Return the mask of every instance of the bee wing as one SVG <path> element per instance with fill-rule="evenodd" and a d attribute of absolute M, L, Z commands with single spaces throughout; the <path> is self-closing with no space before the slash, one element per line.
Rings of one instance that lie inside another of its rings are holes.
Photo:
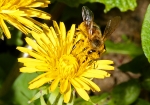
<path fill-rule="evenodd" d="M 88 7 L 84 6 L 82 8 L 82 16 L 83 20 L 88 28 L 88 32 L 91 36 L 92 34 L 93 23 L 94 17 L 93 13 Z"/>
<path fill-rule="evenodd" d="M 111 20 L 108 21 L 106 27 L 104 31 L 103 38 L 104 41 L 113 33 L 120 22 L 121 18 L 122 17 L 117 16 L 115 17 Z"/>

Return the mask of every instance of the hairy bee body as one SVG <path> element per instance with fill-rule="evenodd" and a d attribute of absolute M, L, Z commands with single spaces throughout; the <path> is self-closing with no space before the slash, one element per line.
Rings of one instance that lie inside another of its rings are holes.
<path fill-rule="evenodd" d="M 88 7 L 84 6 L 83 6 L 82 10 L 82 14 L 83 22 L 79 25 L 75 36 L 80 37 L 80 40 L 75 43 L 81 44 L 81 48 L 82 50 L 80 51 L 85 53 L 84 54 L 88 57 L 86 58 L 95 59 L 99 59 L 101 56 L 106 50 L 105 51 L 105 47 L 104 43 L 109 36 L 113 33 L 119 23 L 121 19 L 119 16 L 114 17 L 111 21 L 110 19 L 107 24 L 103 34 L 102 34 L 100 29 L 98 25 L 94 22 L 94 16 L 92 12 Z M 82 47 L 83 43 L 85 47 L 86 45 L 86 47 L 83 48 Z M 83 41 L 82 39 L 81 37 L 83 37 Z"/>

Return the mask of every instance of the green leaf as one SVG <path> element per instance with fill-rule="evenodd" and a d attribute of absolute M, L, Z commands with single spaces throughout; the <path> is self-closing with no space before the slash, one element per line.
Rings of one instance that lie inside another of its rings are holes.
<path fill-rule="evenodd" d="M 150 91 L 150 76 L 148 77 L 144 77 L 141 84 L 142 84 L 142 87 L 146 90 Z"/>
<path fill-rule="evenodd" d="M 51 93 L 48 100 L 50 104 L 54 105 L 53 104 L 58 102 L 55 101 L 58 101 L 58 97 L 60 97 L 59 90 L 59 88 L 57 88 L 52 92 Z M 60 105 L 61 105 L 61 104 L 60 103 Z"/>
<path fill-rule="evenodd" d="M 122 54 L 131 55 L 129 56 L 134 57 L 138 55 L 141 55 L 143 52 L 141 47 L 136 45 L 136 44 L 131 41 L 125 38 L 127 37 L 125 35 L 121 36 L 124 37 L 123 40 L 123 42 L 119 43 L 114 43 L 111 41 L 107 40 L 105 43 L 106 48 L 106 52 L 111 53 L 115 53 Z"/>
<path fill-rule="evenodd" d="M 104 94 L 94 96 L 90 96 L 91 101 L 86 101 L 84 100 L 80 97 L 75 99 L 75 104 L 73 105 L 96 105 L 94 104 L 99 105 L 113 105 L 111 104 L 110 103 L 111 99 L 110 101 L 110 94 L 108 93 L 102 93 Z"/>
<path fill-rule="evenodd" d="M 135 104 L 132 105 L 150 105 L 150 103 L 147 101 L 139 98 Z"/>
<path fill-rule="evenodd" d="M 144 21 L 142 27 L 141 37 L 142 41 L 142 46 L 144 53 L 150 63 L 150 4 L 147 9 L 147 11 L 145 15 Z"/>
<path fill-rule="evenodd" d="M 130 81 L 123 83 L 115 87 L 112 92 L 112 98 L 114 101 L 115 105 L 129 105 L 133 103 L 138 97 L 140 93 L 140 87 L 139 83 L 135 80 L 130 80 Z"/>
<path fill-rule="evenodd" d="M 31 103 L 32 102 L 40 98 L 41 100 L 42 98 L 41 97 L 46 94 L 48 94 L 48 90 L 47 87 L 43 87 L 38 89 L 39 90 L 29 102 Z M 42 90 L 42 88 L 43 88 L 43 89 Z"/>
<path fill-rule="evenodd" d="M 79 98 L 76 98 L 75 101 L 74 105 L 93 105 L 91 102 L 83 100 L 80 96 Z"/>
<path fill-rule="evenodd" d="M 59 0 L 57 1 L 62 2 L 72 7 L 77 7 L 81 4 L 83 4 L 87 2 L 93 3 L 98 2 L 99 3 L 103 3 L 104 4 L 106 8 L 105 8 L 104 12 L 107 12 L 111 9 L 115 7 L 119 8 L 121 12 L 122 11 L 123 12 L 129 10 L 134 10 L 137 5 L 136 0 Z"/>
<path fill-rule="evenodd" d="M 111 98 L 110 99 L 110 94 L 108 93 L 105 93 L 101 94 L 97 96 L 92 96 L 91 98 L 92 102 L 99 105 L 111 105 L 113 104 L 110 104 Z"/>
<path fill-rule="evenodd" d="M 40 98 L 41 105 L 47 105 L 42 95 Z"/>
<path fill-rule="evenodd" d="M 63 105 L 63 96 L 61 95 L 56 105 Z"/>
<path fill-rule="evenodd" d="M 31 98 L 35 95 L 36 91 L 37 90 L 29 90 L 28 88 L 28 84 L 33 78 L 37 76 L 37 75 L 36 73 L 28 74 L 22 73 L 24 74 L 22 74 L 18 77 L 14 83 L 12 88 L 14 93 L 13 94 L 13 103 L 16 105 L 29 105 L 27 104 L 31 105 L 35 105 L 32 103 L 28 104 L 30 103 L 28 103 Z M 38 105 L 37 103 L 36 105 Z"/>
<path fill-rule="evenodd" d="M 144 63 L 146 62 L 141 62 L 143 66 L 143 69 L 141 69 L 141 82 L 142 88 L 144 88 L 146 90 L 150 91 L 150 74 L 149 76 L 150 72 L 150 64 L 148 65 L 149 64 L 145 65 Z M 148 61 L 147 60 L 147 62 L 148 62 Z"/>
<path fill-rule="evenodd" d="M 140 55 L 136 57 L 131 61 L 127 63 L 120 66 L 119 68 L 120 70 L 125 72 L 130 71 L 134 73 L 139 73 L 143 75 L 149 74 L 146 72 L 150 69 L 147 68 L 150 68 L 150 67 L 149 63 L 144 54 L 143 54 L 141 55 Z"/>

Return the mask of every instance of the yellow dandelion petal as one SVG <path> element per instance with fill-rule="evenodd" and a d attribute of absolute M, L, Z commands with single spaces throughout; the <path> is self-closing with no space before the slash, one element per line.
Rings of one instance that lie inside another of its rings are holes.
<path fill-rule="evenodd" d="M 31 32 L 29 29 L 23 26 L 22 25 L 22 24 L 17 21 L 17 20 L 12 17 L 14 15 L 11 16 L 7 15 L 3 14 L 5 15 L 1 15 L 0 17 L 5 18 L 6 21 L 11 24 L 17 28 L 25 34 L 27 34 Z"/>
<path fill-rule="evenodd" d="M 69 54 L 71 52 L 73 44 L 71 41 L 73 41 L 73 37 L 75 33 L 75 25 L 74 23 L 71 27 L 70 31 L 68 31 L 67 36 L 67 43 L 68 41 L 67 50 L 67 54 Z"/>
<path fill-rule="evenodd" d="M 76 80 L 81 86 L 82 84 L 82 88 L 86 90 L 90 90 L 90 88 L 86 83 L 81 80 L 79 79 L 81 78 L 77 78 L 73 79 Z"/>
<path fill-rule="evenodd" d="M 25 37 L 26 42 L 35 50 L 40 52 L 41 53 L 45 54 L 46 56 L 46 53 L 36 42 L 31 39 L 27 37 L 26 39 Z"/>
<path fill-rule="evenodd" d="M 88 101 L 90 99 L 89 96 L 85 90 L 81 88 L 75 88 L 77 92 L 84 100 Z"/>
<path fill-rule="evenodd" d="M 0 26 L 4 32 L 4 34 L 5 34 L 7 38 L 11 38 L 11 35 L 6 25 L 7 24 L 5 24 L 3 19 L 0 19 Z"/>
<path fill-rule="evenodd" d="M 31 84 L 36 81 L 40 79 L 40 78 L 44 78 L 45 76 L 49 74 L 49 72 L 45 73 L 44 73 L 38 76 L 28 83 Z"/>
<path fill-rule="evenodd" d="M 35 58 L 39 59 L 40 60 L 44 60 L 46 59 L 42 56 L 33 52 L 27 48 L 21 47 L 17 47 L 17 49 L 21 51 L 22 52 L 23 52 L 27 53 Z"/>
<path fill-rule="evenodd" d="M 48 37 L 44 35 L 42 35 L 41 34 L 40 39 L 45 45 L 45 46 L 49 44 L 50 44 Z"/>
<path fill-rule="evenodd" d="M 19 19 L 17 16 L 13 16 L 13 18 L 17 19 L 17 21 L 23 24 L 24 24 L 24 26 L 38 33 L 42 33 L 42 29 L 40 28 L 31 21 L 23 17 L 19 17 Z M 29 24 L 30 24 L 30 25 L 29 26 Z"/>
<path fill-rule="evenodd" d="M 106 64 L 113 64 L 114 62 L 110 60 L 100 60 L 96 61 L 96 64 L 99 65 L 100 63 L 100 65 L 104 64 L 108 65 Z"/>
<path fill-rule="evenodd" d="M 57 76 L 54 81 L 52 83 L 50 87 L 50 91 L 54 91 L 58 85 L 58 84 L 60 80 L 59 76 L 58 78 Z"/>
<path fill-rule="evenodd" d="M 50 42 L 52 46 L 56 46 L 56 41 L 55 43 L 56 36 L 54 36 L 51 30 L 52 29 L 47 29 L 49 30 L 45 32 L 47 35 L 49 39 L 49 44 Z"/>
<path fill-rule="evenodd" d="M 89 70 L 88 71 L 83 73 L 82 76 L 90 78 L 101 78 L 108 77 L 108 75 L 111 76 L 105 71 L 101 70 L 97 70 L 93 69 L 94 70 L 91 69 Z"/>
<path fill-rule="evenodd" d="M 63 43 L 65 44 L 66 40 L 66 30 L 65 26 L 63 22 L 60 22 L 60 26 L 61 36 L 60 35 L 62 42 Z"/>
<path fill-rule="evenodd" d="M 70 80 L 70 81 L 73 86 L 78 88 L 82 88 L 82 87 L 78 82 L 73 79 Z"/>
<path fill-rule="evenodd" d="M 39 63 L 43 63 L 45 62 L 37 59 L 29 58 L 18 58 L 18 61 L 23 63 L 28 62 Z"/>
<path fill-rule="evenodd" d="M 100 91 L 100 89 L 95 83 L 88 79 L 83 77 L 80 77 L 80 81 L 81 80 L 87 84 L 92 88 L 92 90 L 96 91 Z"/>
<path fill-rule="evenodd" d="M 28 53 L 30 50 L 30 49 L 22 47 L 17 47 L 16 49 L 22 52 Z"/>
<path fill-rule="evenodd" d="M 30 67 L 34 68 L 33 67 L 40 70 L 44 71 L 48 71 L 50 67 L 50 66 L 45 63 L 39 63 L 41 62 L 35 63 L 26 62 L 25 61 L 24 66 Z"/>
<path fill-rule="evenodd" d="M 107 70 L 114 70 L 114 66 L 106 65 L 100 65 L 96 67 L 98 68 L 96 69 Z"/>
<path fill-rule="evenodd" d="M 60 37 L 61 33 L 61 32 L 58 25 L 56 21 L 53 21 L 53 25 L 55 30 L 55 33 L 57 33 L 57 36 Z"/>
<path fill-rule="evenodd" d="M 28 62 L 24 62 L 24 64 L 25 66 L 38 68 L 38 69 L 41 68 L 49 67 L 49 65 L 44 62 L 35 62 L 37 63 L 33 62 L 32 63 Z M 40 65 L 40 66 L 39 67 L 39 65 Z"/>
<path fill-rule="evenodd" d="M 0 26 L 4 32 L 7 38 L 11 38 L 10 32 L 7 31 L 9 31 L 4 21 L 6 21 L 11 24 L 15 27 L 19 29 L 21 31 L 26 34 L 31 33 L 29 32 L 34 31 L 38 33 L 42 33 L 43 32 L 40 27 L 46 26 L 38 23 L 40 22 L 34 21 L 30 18 L 33 17 L 37 17 L 43 19 L 50 19 L 51 15 L 41 10 L 34 8 L 41 7 L 47 7 L 50 2 L 49 0 L 10 0 L 1 0 L 0 5 L 1 9 L 0 16 L 0 21 L 1 25 Z"/>
<path fill-rule="evenodd" d="M 54 38 L 55 44 L 55 46 L 59 46 L 60 44 L 59 45 L 59 40 L 57 35 L 59 34 L 55 32 L 54 28 L 50 27 L 52 34 Z"/>
<path fill-rule="evenodd" d="M 48 29 L 48 26 L 45 24 L 41 23 L 37 21 L 32 18 L 28 17 L 26 17 L 26 18 L 34 23 L 39 26 L 43 27 L 43 31 L 44 29 Z"/>
<path fill-rule="evenodd" d="M 50 1 L 48 0 L 36 0 L 36 1 L 29 4 L 28 7 L 47 7 L 48 5 L 49 3 L 50 5 Z"/>
<path fill-rule="evenodd" d="M 36 9 L 31 8 L 25 9 L 27 8 L 24 8 L 20 9 L 20 10 L 25 12 L 27 16 L 34 17 L 36 17 L 44 19 L 50 19 L 51 15 L 43 11 Z"/>
<path fill-rule="evenodd" d="M 42 70 L 49 71 L 51 67 L 51 66 L 44 64 L 38 64 L 40 65 L 36 65 L 35 68 Z"/>
<path fill-rule="evenodd" d="M 35 43 L 36 42 L 31 39 L 27 37 L 25 39 L 28 44 L 30 44 L 31 47 L 37 51 L 39 46 Z"/>
<path fill-rule="evenodd" d="M 16 5 L 18 7 L 22 6 L 26 6 L 33 2 L 33 0 L 29 0 L 25 2 L 23 1 L 25 0 L 21 0 L 19 1 L 18 1 L 18 5 Z M 10 2 L 12 3 L 10 4 L 14 4 L 15 5 L 16 4 L 17 0 L 15 1 L 15 0 Z"/>
<path fill-rule="evenodd" d="M 71 95 L 71 85 L 70 84 L 66 85 L 69 87 L 67 88 L 68 90 L 64 95 L 64 102 L 67 103 L 69 102 Z"/>
<path fill-rule="evenodd" d="M 44 49 L 45 47 L 45 46 L 43 42 L 41 41 L 40 36 L 43 36 L 44 34 L 45 33 L 39 34 L 37 36 L 37 33 L 32 31 L 31 33 L 33 37 L 36 41 L 39 46 L 43 48 L 41 49 L 46 50 Z"/>
<path fill-rule="evenodd" d="M 107 70 L 114 70 L 114 66 L 109 65 L 114 63 L 112 62 L 114 61 L 108 60 L 99 60 L 95 62 L 94 61 L 94 66 L 96 69 Z"/>
<path fill-rule="evenodd" d="M 74 23 L 71 27 L 70 31 L 68 31 L 67 36 L 67 40 L 68 42 L 72 42 L 73 41 L 73 37 L 75 33 L 75 25 Z"/>
<path fill-rule="evenodd" d="M 37 88 L 50 81 L 50 80 L 51 79 L 47 78 L 44 77 L 30 84 L 28 88 L 31 89 Z"/>
<path fill-rule="evenodd" d="M 67 90 L 69 83 L 68 79 L 64 80 L 63 79 L 60 83 L 60 91 L 61 93 L 65 93 L 65 92 L 69 90 Z"/>
<path fill-rule="evenodd" d="M 39 69 L 28 67 L 22 67 L 21 69 L 20 67 L 20 72 L 29 73 L 33 73 L 39 71 L 43 71 L 41 72 L 45 71 L 49 71 L 47 70 Z"/>

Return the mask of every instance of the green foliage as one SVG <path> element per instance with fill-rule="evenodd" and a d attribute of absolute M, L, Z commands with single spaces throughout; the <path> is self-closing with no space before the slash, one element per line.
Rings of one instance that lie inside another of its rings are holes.
<path fill-rule="evenodd" d="M 150 76 L 148 77 L 143 78 L 142 85 L 144 89 L 150 91 Z"/>
<path fill-rule="evenodd" d="M 135 104 L 133 105 L 150 105 L 150 103 L 140 98 L 139 98 Z"/>
<path fill-rule="evenodd" d="M 129 105 L 135 101 L 138 97 L 140 93 L 140 87 L 139 83 L 135 80 L 130 80 L 130 81 L 123 83 L 115 87 L 112 92 L 112 97 L 115 104 L 116 105 Z"/>
<path fill-rule="evenodd" d="M 123 12 L 129 10 L 134 10 L 137 5 L 136 0 L 123 0 L 125 1 L 121 0 L 58 0 L 56 1 L 62 2 L 72 7 L 77 7 L 81 4 L 83 4 L 87 2 L 93 3 L 98 2 L 99 3 L 103 3 L 105 5 L 105 9 L 104 12 L 107 12 L 111 9 L 115 7 L 119 8 L 121 12 L 122 11 Z"/>
<path fill-rule="evenodd" d="M 44 99 L 42 95 L 40 98 L 41 105 L 48 105 L 44 102 L 46 101 Z"/>
<path fill-rule="evenodd" d="M 47 94 L 48 94 L 48 88 L 44 86 L 40 88 L 39 88 L 37 93 L 31 98 L 33 99 L 30 99 L 29 103 L 33 102 L 38 99 L 41 98 L 39 99 L 43 101 L 44 100 L 40 97 L 42 97 Z"/>
<path fill-rule="evenodd" d="M 85 102 L 82 98 L 78 98 L 75 100 L 75 104 L 73 105 L 96 105 L 94 104 L 103 105 L 108 104 L 110 98 L 110 94 L 108 93 L 102 93 L 104 94 L 92 96 L 90 97 L 91 101 L 90 102 L 86 101 Z"/>
<path fill-rule="evenodd" d="M 109 40 L 105 42 L 106 47 L 106 51 L 109 53 L 115 53 L 122 54 L 131 55 L 129 56 L 133 57 L 137 56 L 143 53 L 142 48 L 138 46 L 130 40 L 128 39 L 127 38 L 124 34 L 122 38 L 123 40 L 123 42 L 118 43 L 114 43 L 110 41 Z"/>
<path fill-rule="evenodd" d="M 30 74 L 21 74 L 17 79 L 13 85 L 13 87 L 12 87 L 14 94 L 13 92 L 13 97 L 12 101 L 13 99 L 13 104 L 22 105 L 27 105 L 30 99 L 35 95 L 36 91 L 34 90 L 29 90 L 28 88 L 28 84 L 33 78 L 37 76 L 36 72 L 35 74 L 31 73 L 33 74 L 28 75 Z M 30 103 L 32 104 L 28 104 L 30 105 L 34 105 L 34 103 Z M 41 104 L 37 104 L 35 105 L 39 105 Z"/>
<path fill-rule="evenodd" d="M 147 76 L 147 72 L 148 72 L 150 67 L 149 63 L 144 54 L 141 55 L 140 55 L 134 58 L 134 59 L 127 63 L 120 66 L 119 69 L 125 72 L 129 71 L 135 73 L 140 73 L 144 75 L 145 72 Z"/>
<path fill-rule="evenodd" d="M 75 101 L 75 104 L 73 105 L 114 105 L 114 103 L 112 103 L 112 101 L 110 97 L 110 94 L 108 93 L 104 93 L 100 95 L 90 96 L 91 100 L 92 101 L 86 101 L 81 98 L 77 98 Z"/>
<path fill-rule="evenodd" d="M 145 15 L 144 22 L 143 22 L 141 35 L 142 41 L 142 46 L 144 53 L 146 56 L 149 62 L 150 62 L 150 4 L 147 9 L 147 11 Z"/>
<path fill-rule="evenodd" d="M 58 88 L 50 95 L 49 99 L 48 99 L 51 104 L 55 104 L 54 103 L 57 99 L 57 98 L 59 95 L 59 89 Z"/>

